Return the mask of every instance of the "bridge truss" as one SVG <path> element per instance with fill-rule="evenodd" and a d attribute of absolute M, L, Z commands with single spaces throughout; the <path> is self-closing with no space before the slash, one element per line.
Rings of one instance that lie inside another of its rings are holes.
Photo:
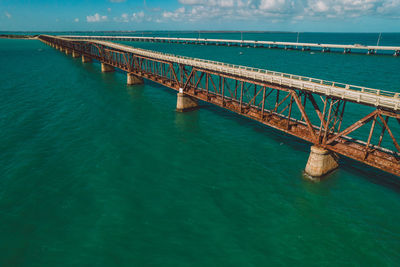
<path fill-rule="evenodd" d="M 88 40 L 76 40 L 43 35 L 39 38 L 47 43 L 75 51 L 82 55 L 99 61 L 134 75 L 145 78 L 169 88 L 179 91 L 194 98 L 210 103 L 252 119 L 283 132 L 334 152 L 390 173 L 400 176 L 400 147 L 398 140 L 400 125 L 400 113 L 396 106 L 381 106 L 378 101 L 373 104 L 357 101 L 357 99 L 306 90 L 294 85 L 280 83 L 273 80 L 263 81 L 255 77 L 232 74 L 223 68 L 215 68 L 203 67 L 177 60 L 172 55 L 168 58 L 157 56 L 158 53 L 138 53 L 131 47 L 102 41 Z M 399 97 L 394 92 L 390 97 Z M 346 116 L 348 112 L 352 116 Z"/>

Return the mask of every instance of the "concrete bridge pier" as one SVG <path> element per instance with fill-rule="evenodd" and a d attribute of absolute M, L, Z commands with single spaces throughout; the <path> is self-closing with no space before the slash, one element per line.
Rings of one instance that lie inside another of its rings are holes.
<path fill-rule="evenodd" d="M 323 148 L 315 145 L 311 147 L 311 151 L 308 160 L 305 170 L 305 172 L 309 178 L 313 180 L 317 180 L 321 177 L 329 173 L 334 170 L 338 167 L 338 157 L 335 153 Z"/>
<path fill-rule="evenodd" d="M 84 55 L 82 55 L 82 63 L 87 63 L 92 61 L 93 60 L 89 57 Z"/>
<path fill-rule="evenodd" d="M 101 63 L 101 71 L 104 72 L 113 72 L 115 70 L 114 67 L 105 63 Z"/>
<path fill-rule="evenodd" d="M 398 50 L 394 52 L 394 56 L 399 56 L 400 54 L 400 50 Z"/>
<path fill-rule="evenodd" d="M 73 50 L 72 53 L 72 57 L 75 58 L 76 58 L 80 57 L 80 55 L 77 51 Z"/>
<path fill-rule="evenodd" d="M 127 85 L 137 85 L 145 83 L 143 82 L 143 78 L 142 78 L 131 73 L 127 73 Z"/>
<path fill-rule="evenodd" d="M 72 54 L 71 50 L 66 48 L 65 50 L 65 54 L 68 55 Z"/>
<path fill-rule="evenodd" d="M 198 107 L 198 103 L 197 99 L 183 93 L 183 89 L 181 87 L 177 95 L 177 105 L 176 110 L 179 112 L 184 112 L 192 110 Z"/>

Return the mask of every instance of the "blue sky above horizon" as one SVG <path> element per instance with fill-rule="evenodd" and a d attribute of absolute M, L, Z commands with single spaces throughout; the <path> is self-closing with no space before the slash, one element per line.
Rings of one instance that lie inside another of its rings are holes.
<path fill-rule="evenodd" d="M 251 0 L 85 0 L 0 0 L 0 31 L 88 31 L 111 30 L 246 30 L 273 31 L 308 31 L 331 32 L 400 32 L 400 0 Z"/>

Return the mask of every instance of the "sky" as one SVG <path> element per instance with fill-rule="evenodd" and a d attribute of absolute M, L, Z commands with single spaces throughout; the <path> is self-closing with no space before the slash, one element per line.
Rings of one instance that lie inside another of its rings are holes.
<path fill-rule="evenodd" d="M 400 0 L 0 0 L 0 31 L 82 31 L 127 30 L 135 31 L 150 30 L 191 30 L 195 31 L 208 30 L 300 31 L 305 32 L 400 32 Z"/>

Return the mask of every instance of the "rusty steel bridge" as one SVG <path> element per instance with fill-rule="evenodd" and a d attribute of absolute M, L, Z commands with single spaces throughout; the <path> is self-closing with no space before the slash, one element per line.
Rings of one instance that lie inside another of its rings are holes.
<path fill-rule="evenodd" d="M 295 75 L 201 59 L 179 56 L 141 49 L 108 41 L 89 39 L 79 39 L 42 35 L 38 38 L 49 45 L 77 56 L 98 61 L 104 65 L 106 71 L 118 68 L 128 73 L 128 82 L 130 76 L 147 79 L 177 91 L 182 95 L 194 100 L 199 100 L 214 104 L 311 143 L 316 147 L 347 157 L 400 177 L 400 146 L 397 140 L 400 132 L 400 97 L 399 93 L 340 83 Z M 351 112 L 353 116 L 346 116 L 346 112 Z"/>

